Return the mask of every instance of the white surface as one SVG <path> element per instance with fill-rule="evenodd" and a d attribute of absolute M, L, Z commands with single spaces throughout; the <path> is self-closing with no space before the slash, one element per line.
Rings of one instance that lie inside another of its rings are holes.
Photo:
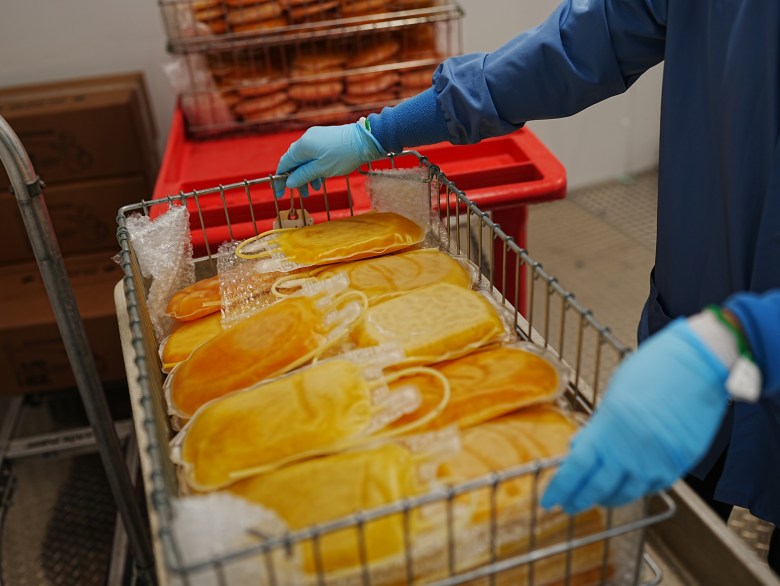
<path fill-rule="evenodd" d="M 161 66 L 168 59 L 160 14 L 156 0 L 2 0 L 0 7 L 0 87 L 51 80 L 135 70 L 144 71 L 151 95 L 160 137 L 159 145 L 162 153 L 174 104 L 174 97 Z M 657 159 L 661 70 L 656 68 L 641 79 L 627 94 L 611 99 L 567 120 L 535 122 L 529 125 L 568 168 L 570 187 L 576 187 L 652 167 Z M 467 15 L 463 23 L 464 52 L 492 50 L 518 33 L 541 22 L 555 7 L 556 0 L 460 0 Z"/>

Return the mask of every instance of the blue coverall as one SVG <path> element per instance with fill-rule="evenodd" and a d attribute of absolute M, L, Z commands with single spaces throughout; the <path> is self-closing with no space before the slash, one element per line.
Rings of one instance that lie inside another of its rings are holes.
<path fill-rule="evenodd" d="M 560 5 L 542 25 L 523 33 L 493 53 L 464 55 L 447 60 L 434 72 L 433 88 L 391 109 L 369 116 L 372 133 L 388 151 L 446 140 L 460 145 L 511 132 L 528 121 L 569 116 L 596 102 L 625 91 L 644 71 L 664 60 L 660 139 L 658 228 L 655 267 L 651 274 L 650 293 L 640 321 L 640 340 L 657 331 L 675 317 L 693 314 L 709 303 L 723 303 L 732 292 L 780 289 L 780 2 L 773 0 L 569 0 Z M 754 341 L 760 339 L 762 358 L 772 374 L 765 381 L 770 387 L 759 404 L 740 403 L 731 408 L 715 443 L 693 473 L 701 478 L 728 447 L 724 468 L 715 492 L 716 500 L 749 508 L 756 516 L 780 525 L 780 404 L 777 368 L 780 361 L 780 295 L 763 299 L 743 297 L 736 307 Z"/>

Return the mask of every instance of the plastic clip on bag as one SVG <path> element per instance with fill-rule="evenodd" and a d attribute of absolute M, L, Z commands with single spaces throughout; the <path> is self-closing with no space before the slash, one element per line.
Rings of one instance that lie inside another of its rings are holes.
<path fill-rule="evenodd" d="M 552 403 L 559 397 L 565 387 L 566 379 L 565 371 L 552 355 L 527 342 L 515 344 L 490 347 L 453 360 L 432 366 L 446 377 L 451 386 L 451 397 L 449 403 L 439 415 L 429 421 L 420 431 L 440 429 L 450 425 L 456 425 L 461 429 L 479 424 L 522 408 L 541 403 Z M 436 408 L 440 392 L 436 386 L 430 386 L 428 378 L 415 376 L 410 379 L 404 377 L 394 384 L 411 384 L 422 393 L 422 405 L 415 417 L 419 417 L 419 412 L 426 413 Z M 405 415 L 391 424 L 391 427 L 406 425 L 409 416 Z"/>
<path fill-rule="evenodd" d="M 195 349 L 187 359 L 174 368 L 166 380 L 164 387 L 170 414 L 187 420 L 200 407 L 209 401 L 290 371 L 309 362 L 343 340 L 365 312 L 368 304 L 365 295 L 354 291 L 344 291 L 347 285 L 346 278 L 321 283 L 317 290 L 309 291 L 309 295 L 292 296 L 262 310 L 217 335 Z"/>
<path fill-rule="evenodd" d="M 447 283 L 441 283 L 399 295 L 369 308 L 364 319 L 354 330 L 353 336 L 360 348 L 382 344 L 397 343 L 403 347 L 409 363 L 429 364 L 461 356 L 479 347 L 509 338 L 508 328 L 492 303 L 484 294 Z"/>
<path fill-rule="evenodd" d="M 285 290 L 291 292 L 308 283 L 342 274 L 349 278 L 349 288 L 363 292 L 369 298 L 369 303 L 373 305 L 402 293 L 407 292 L 438 283 L 447 283 L 469 289 L 476 280 L 476 275 L 471 264 L 464 260 L 460 260 L 436 249 L 429 248 L 409 251 L 368 259 L 319 268 L 303 275 L 292 275 L 278 279 L 272 287 L 273 293 L 280 297 L 286 296 Z"/>
<path fill-rule="evenodd" d="M 423 228 L 399 214 L 389 213 L 369 213 L 299 228 L 289 228 L 273 230 L 244 241 L 234 250 L 237 257 L 249 260 L 258 260 L 254 270 L 259 273 L 274 272 L 285 272 L 302 267 L 317 266 L 367 258 L 398 251 L 420 243 L 425 236 Z"/>
<path fill-rule="evenodd" d="M 370 381 L 361 366 L 351 361 L 332 359 L 310 366 L 274 380 L 216 400 L 204 405 L 172 441 L 173 460 L 184 468 L 188 484 L 197 491 L 207 491 L 223 487 L 243 478 L 266 473 L 294 462 L 351 448 L 370 440 L 405 433 L 425 425 L 445 407 L 449 399 L 449 384 L 439 372 L 426 368 L 414 368 Z M 388 423 L 405 414 L 414 413 L 420 406 L 420 393 L 408 384 L 389 391 L 385 384 L 406 374 L 432 378 L 439 387 L 439 404 L 418 420 L 412 420 L 392 430 L 384 429 Z"/>

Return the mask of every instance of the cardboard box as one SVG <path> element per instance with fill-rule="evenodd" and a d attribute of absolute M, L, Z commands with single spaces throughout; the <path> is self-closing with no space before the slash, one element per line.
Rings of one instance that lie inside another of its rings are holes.
<path fill-rule="evenodd" d="M 47 187 L 43 194 L 50 218 L 63 255 L 84 254 L 99 250 L 118 249 L 116 234 L 116 218 L 119 208 L 150 197 L 151 191 L 145 178 L 139 174 L 91 181 L 60 184 Z M 4 218 L 0 235 L 0 264 L 6 264 L 35 261 L 15 196 L 0 192 L 0 217 Z"/>
<path fill-rule="evenodd" d="M 0 113 L 19 137 L 30 157 L 38 175 L 48 184 L 131 174 L 144 175 L 152 185 L 160 165 L 156 147 L 156 135 L 142 73 L 127 74 L 0 89 Z M 0 169 L 0 184 L 4 187 L 10 183 L 4 170 Z"/>
<path fill-rule="evenodd" d="M 75 387 L 75 383 L 67 355 L 37 266 L 34 262 L 0 268 L 0 394 L 12 394 L 57 390 Z M 110 258 L 114 251 L 107 252 L 67 259 L 68 272 L 101 379 L 105 382 L 125 380 L 125 372 L 118 331 L 116 311 L 113 298 L 113 288 L 122 276 L 121 268 Z"/>

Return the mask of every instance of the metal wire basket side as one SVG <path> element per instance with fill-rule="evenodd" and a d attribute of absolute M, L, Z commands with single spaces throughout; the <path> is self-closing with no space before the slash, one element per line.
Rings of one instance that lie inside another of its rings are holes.
<path fill-rule="evenodd" d="M 246 131 L 275 131 L 304 128 L 318 124 L 345 122 L 396 103 L 429 87 L 434 70 L 443 59 L 461 53 L 462 41 L 462 11 L 454 7 L 446 11 L 437 10 L 429 14 L 362 24 L 353 30 L 348 26 L 307 32 L 303 34 L 264 36 L 247 40 L 212 42 L 178 56 L 168 69 L 180 90 L 180 101 L 188 134 L 195 139 Z"/>
<path fill-rule="evenodd" d="M 459 495 L 482 491 L 498 491 L 504 483 L 523 477 L 535 478 L 558 465 L 558 460 L 541 462 L 362 513 L 355 516 L 271 539 L 264 537 L 254 546 L 194 564 L 185 564 L 172 530 L 173 516 L 172 501 L 178 494 L 176 474 L 166 452 L 170 429 L 162 398 L 162 377 L 157 356 L 157 347 L 145 303 L 147 289 L 138 269 L 124 220 L 127 214 L 138 213 L 154 216 L 173 205 L 185 205 L 191 208 L 192 225 L 203 229 L 205 255 L 200 264 L 206 274 L 213 274 L 217 240 L 211 240 L 209 218 L 227 220 L 227 229 L 214 234 L 242 239 L 263 229 L 268 219 L 256 215 L 257 189 L 270 189 L 273 176 L 180 194 L 123 208 L 119 218 L 120 261 L 125 274 L 125 289 L 142 394 L 143 424 L 149 436 L 149 454 L 152 461 L 150 502 L 160 517 L 160 536 L 169 572 L 185 581 L 203 571 L 213 572 L 225 584 L 232 564 L 257 556 L 267 561 L 278 553 L 301 547 L 317 548 L 317 543 L 332 532 L 351 528 L 359 533 L 373 521 L 395 515 L 406 517 L 422 507 L 452 503 Z M 513 312 L 517 333 L 563 355 L 572 353 L 575 358 L 571 392 L 573 405 L 590 410 L 599 384 L 590 385 L 583 373 L 598 373 L 605 349 L 621 357 L 627 350 L 551 276 L 451 183 L 441 171 L 416 152 L 390 157 L 388 165 L 395 168 L 401 157 L 409 157 L 413 164 L 427 169 L 433 216 L 442 220 L 441 248 L 473 257 L 488 284 L 495 286 L 505 307 Z M 436 584 L 457 584 L 527 565 L 532 585 L 534 563 L 557 556 L 565 556 L 564 567 L 571 568 L 573 550 L 597 543 L 604 543 L 603 579 L 610 553 L 609 540 L 620 535 L 638 533 L 637 568 L 640 560 L 643 528 L 670 515 L 674 504 L 663 494 L 661 512 L 650 516 L 645 508 L 638 517 L 616 520 L 608 511 L 604 530 L 578 537 L 570 524 L 564 540 L 540 549 L 530 542 L 529 550 L 508 558 L 497 555 L 495 534 L 500 516 L 492 502 L 490 516 L 493 520 L 486 533 L 490 546 L 479 568 L 461 567 L 453 557 L 454 531 L 446 538 L 449 574 Z M 345 181 L 347 210 L 332 210 L 326 197 L 315 214 L 323 221 L 335 215 L 355 213 L 349 179 Z M 592 369 L 584 366 L 589 331 L 597 344 Z M 539 517 L 538 485 L 528 507 L 528 515 L 531 520 Z M 404 565 L 414 567 L 413 546 L 406 537 Z M 237 217 L 229 201 L 243 201 L 249 210 Z M 369 583 L 371 569 L 364 558 L 359 583 Z M 525 317 L 515 310 L 524 296 L 532 308 Z M 557 306 L 565 319 L 555 327 L 549 324 Z M 569 344 L 568 323 L 575 323 L 574 344 Z M 324 191 L 336 193 L 335 184 L 328 181 Z M 277 201 L 273 199 L 277 219 L 281 214 Z M 316 583 L 327 583 L 321 574 Z M 528 291 L 520 286 L 528 280 Z"/>
<path fill-rule="evenodd" d="M 159 0 L 159 5 L 170 52 L 181 54 L 201 51 L 206 48 L 235 43 L 255 43 L 276 44 L 296 41 L 311 37 L 344 36 L 390 26 L 397 22 L 415 23 L 445 15 L 462 14 L 462 10 L 456 3 L 438 0 L 420 0 L 414 7 L 401 5 L 360 15 L 353 15 L 348 11 L 323 11 L 318 15 L 314 9 L 318 4 L 325 5 L 322 1 L 315 1 L 311 7 L 312 17 L 307 18 L 285 13 L 265 21 L 258 21 L 258 26 L 233 27 L 242 19 L 228 18 L 228 13 L 237 11 L 237 7 L 230 7 L 224 1 L 211 2 L 211 7 L 198 0 Z"/>

